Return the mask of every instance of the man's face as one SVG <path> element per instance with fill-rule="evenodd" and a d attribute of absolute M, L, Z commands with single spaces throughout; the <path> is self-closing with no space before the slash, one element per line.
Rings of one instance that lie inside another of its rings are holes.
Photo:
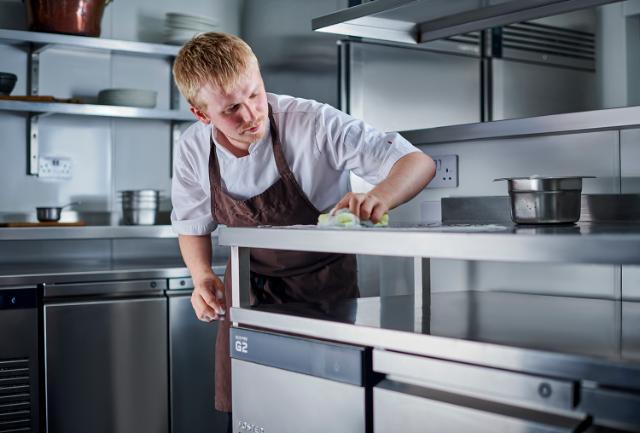
<path fill-rule="evenodd" d="M 240 78 L 234 88 L 226 92 L 214 85 L 210 84 L 201 89 L 198 96 L 201 103 L 206 104 L 206 108 L 198 109 L 191 106 L 191 110 L 201 122 L 208 124 L 212 123 L 218 132 L 224 135 L 232 146 L 241 150 L 247 150 L 250 144 L 254 143 L 264 136 L 268 119 L 268 108 L 266 95 L 262 78 L 257 64 L 252 64 Z"/>

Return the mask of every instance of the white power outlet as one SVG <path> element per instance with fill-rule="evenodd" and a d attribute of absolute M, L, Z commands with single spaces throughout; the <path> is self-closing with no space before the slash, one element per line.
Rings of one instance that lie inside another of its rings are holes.
<path fill-rule="evenodd" d="M 426 188 L 454 188 L 458 186 L 458 155 L 450 155 L 436 156 L 430 155 L 436 164 L 436 173 L 434 178 Z"/>
<path fill-rule="evenodd" d="M 45 178 L 68 179 L 72 178 L 72 159 L 64 157 L 44 156 L 40 155 L 39 158 L 39 167 L 38 176 Z"/>

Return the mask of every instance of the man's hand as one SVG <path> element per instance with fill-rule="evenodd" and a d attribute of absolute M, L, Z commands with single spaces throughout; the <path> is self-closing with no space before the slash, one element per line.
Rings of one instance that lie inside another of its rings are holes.
<path fill-rule="evenodd" d="M 379 222 L 383 215 L 389 211 L 389 205 L 382 199 L 372 192 L 366 193 L 357 193 L 349 192 L 338 202 L 331 212 L 332 216 L 337 210 L 344 208 L 348 208 L 350 212 L 357 216 L 359 219 L 364 221 L 369 220 L 374 224 Z"/>
<path fill-rule="evenodd" d="M 226 314 L 226 309 L 224 293 L 224 284 L 217 276 L 213 274 L 199 281 L 194 280 L 195 286 L 191 298 L 191 302 L 197 317 L 200 321 L 210 322 L 214 320 L 218 320 Z"/>

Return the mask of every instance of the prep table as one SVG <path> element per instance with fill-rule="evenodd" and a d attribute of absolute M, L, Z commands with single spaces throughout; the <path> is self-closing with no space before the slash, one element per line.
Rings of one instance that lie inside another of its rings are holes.
<path fill-rule="evenodd" d="M 640 224 L 630 223 L 582 223 L 570 226 L 522 227 L 495 225 L 468 225 L 395 227 L 370 229 L 322 229 L 312 226 L 247 228 L 220 228 L 220 243 L 231 247 L 233 286 L 231 319 L 237 328 L 259 328 L 270 332 L 294 334 L 315 340 L 373 348 L 371 373 L 383 378 L 372 390 L 373 421 L 362 431 L 464 431 L 459 420 L 472 419 L 481 431 L 502 431 L 512 425 L 518 431 L 602 431 L 612 428 L 639 432 L 640 426 L 640 302 L 499 292 L 458 292 L 430 293 L 429 258 L 596 264 L 640 264 Z M 414 295 L 366 298 L 324 305 L 292 304 L 249 307 L 249 248 L 266 248 L 414 257 Z M 234 421 L 267 428 L 269 420 L 253 421 L 234 416 Z"/>

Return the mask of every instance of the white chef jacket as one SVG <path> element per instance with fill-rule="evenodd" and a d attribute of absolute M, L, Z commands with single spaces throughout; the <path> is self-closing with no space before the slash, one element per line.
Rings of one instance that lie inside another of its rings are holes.
<path fill-rule="evenodd" d="M 409 153 L 420 151 L 397 133 L 383 133 L 360 121 L 326 104 L 294 97 L 267 93 L 267 101 L 271 106 L 285 157 L 294 176 L 311 203 L 321 212 L 329 211 L 349 190 L 349 170 L 370 183 L 377 184 L 385 178 L 396 161 Z M 210 137 L 215 137 L 213 127 L 199 122 L 192 125 L 182 134 L 175 150 L 172 184 L 172 227 L 177 234 L 204 235 L 211 233 L 217 226 L 211 215 L 211 195 L 209 175 Z M 262 139 L 250 145 L 247 156 L 238 158 L 214 140 L 224 191 L 237 199 L 248 199 L 261 193 L 278 180 L 279 176 L 274 157 L 269 125 L 267 121 L 267 132 Z"/>

